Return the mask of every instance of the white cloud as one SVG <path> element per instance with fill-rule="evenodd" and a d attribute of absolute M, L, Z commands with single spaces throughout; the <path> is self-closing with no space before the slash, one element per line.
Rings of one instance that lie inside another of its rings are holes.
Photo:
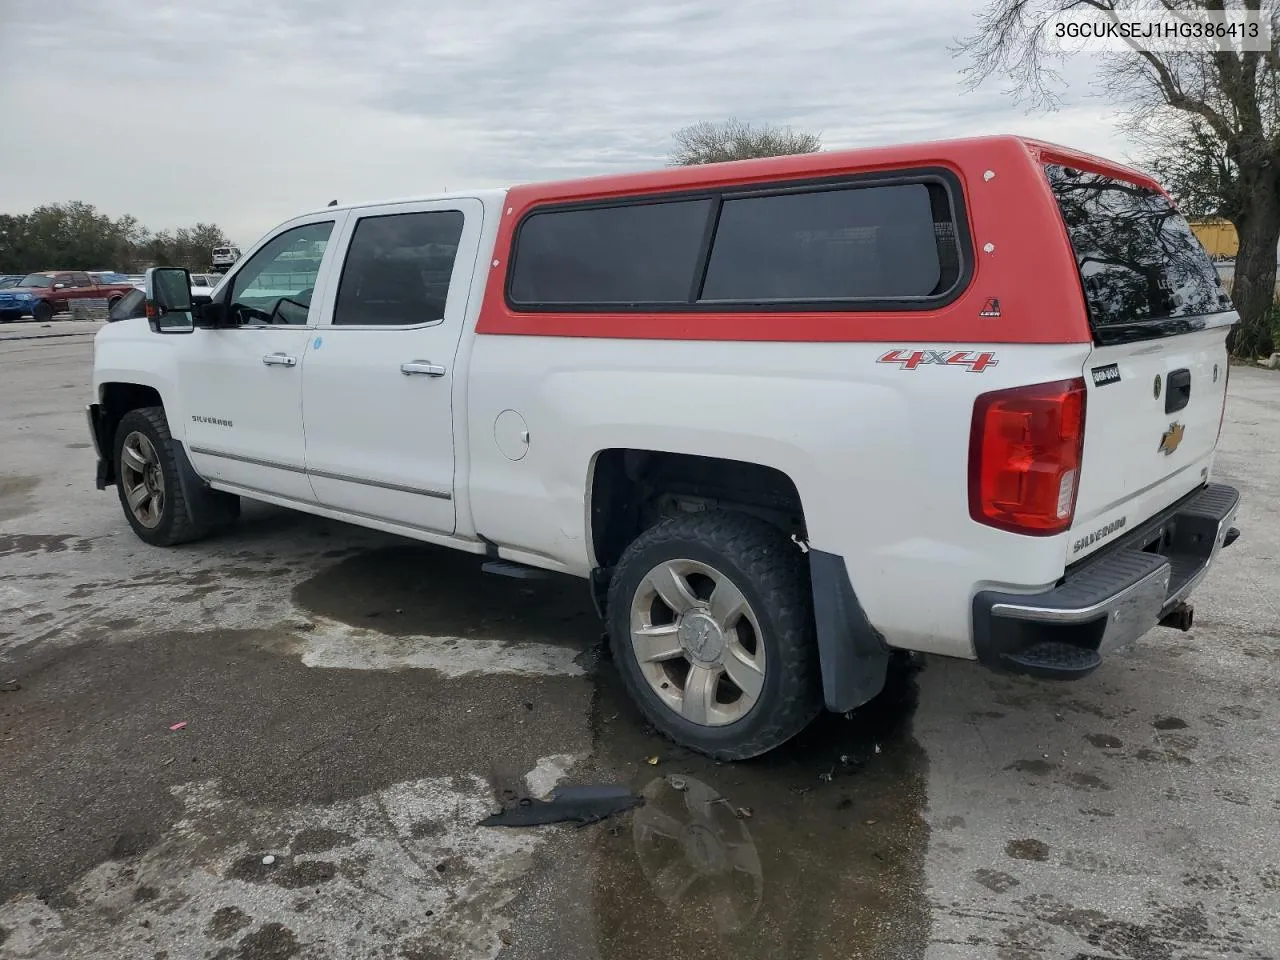
<path fill-rule="evenodd" d="M 18 212 L 54 200 L 85 199 L 112 215 L 131 212 L 154 229 L 215 220 L 245 245 L 279 221 L 328 201 L 417 195 L 440 190 L 662 165 L 674 130 L 688 122 L 734 116 L 821 131 L 827 148 L 998 132 L 1021 132 L 1120 157 L 1128 149 L 1109 109 L 1085 96 L 1087 68 L 1076 69 L 1068 106 L 1050 117 L 1028 116 L 999 91 L 999 84 L 967 93 L 948 47 L 971 27 L 978 0 L 902 0 L 875 10 L 838 0 L 796 5 L 780 0 L 641 0 L 615 10 L 597 0 L 439 0 L 428 5 L 414 0 L 307 0 L 275 5 L 253 0 L 177 0 L 144 4 L 129 0 L 60 0 L 56 17 L 38 0 L 6 0 L 0 7 L 0 116 L 8 144 L 0 178 L 0 210 Z"/>

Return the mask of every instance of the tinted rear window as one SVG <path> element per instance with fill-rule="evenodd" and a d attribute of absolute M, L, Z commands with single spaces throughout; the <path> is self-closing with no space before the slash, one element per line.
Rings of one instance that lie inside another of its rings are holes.
<path fill-rule="evenodd" d="M 939 177 L 904 174 L 902 183 L 844 183 L 807 186 L 781 184 L 745 196 L 729 194 L 678 200 L 648 199 L 532 213 L 524 220 L 517 235 L 508 292 L 512 304 L 545 309 L 561 307 L 613 311 L 658 307 L 732 311 L 746 307 L 794 309 L 806 304 L 812 309 L 925 308 L 959 287 L 962 266 L 957 219 L 948 190 Z"/>
<path fill-rule="evenodd" d="M 938 185 L 908 184 L 782 194 L 726 200 L 721 212 L 701 298 L 705 301 L 796 301 L 906 299 L 934 296 L 950 288 L 960 276 L 954 231 L 944 190 Z M 935 190 L 940 208 L 935 217 Z"/>
<path fill-rule="evenodd" d="M 1216 270 L 1183 216 L 1159 192 L 1100 174 L 1078 171 L 1059 165 L 1047 165 L 1046 171 L 1074 250 L 1095 337 L 1101 341 L 1128 340 L 1179 332 L 1186 327 L 1182 321 L 1232 309 L 1232 304 L 1221 285 Z"/>
<path fill-rule="evenodd" d="M 536 213 L 525 220 L 520 229 L 509 295 L 514 302 L 530 304 L 587 304 L 686 303 L 692 294 L 696 270 L 712 199 L 683 200 Z"/>

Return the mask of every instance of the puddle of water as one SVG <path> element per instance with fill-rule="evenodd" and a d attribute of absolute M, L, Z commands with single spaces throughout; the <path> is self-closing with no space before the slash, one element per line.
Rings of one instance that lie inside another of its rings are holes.
<path fill-rule="evenodd" d="M 601 624 L 592 607 L 585 580 L 549 574 L 546 580 L 526 581 L 481 573 L 482 558 L 442 548 L 413 545 L 374 549 L 341 560 L 295 587 L 292 600 L 299 608 L 330 619 L 392 636 L 423 636 L 554 645 L 584 651 L 601 635 Z"/>
<path fill-rule="evenodd" d="M 790 957 L 904 960 L 923 956 L 930 923 L 923 870 L 929 830 L 924 820 L 926 757 L 908 729 L 916 700 L 914 666 L 905 660 L 894 672 L 883 696 L 851 716 L 825 715 L 791 744 L 754 761 L 724 765 L 676 748 L 649 731 L 631 707 L 609 667 L 602 670 L 593 715 L 596 776 L 626 782 L 645 796 L 647 805 L 593 837 L 594 917 L 601 958 Z"/>
<path fill-rule="evenodd" d="M 592 756 L 574 768 L 573 782 L 625 783 L 646 797 L 646 806 L 580 834 L 568 847 L 586 851 L 586 862 L 574 858 L 575 885 L 583 885 L 598 957 L 630 960 L 735 957 L 860 958 L 903 960 L 923 956 L 929 920 L 923 873 L 929 831 L 923 816 L 926 785 L 925 754 L 909 733 L 916 697 L 914 661 L 899 661 L 883 696 L 851 716 L 825 715 L 797 739 L 767 756 L 743 763 L 720 764 L 672 745 L 648 728 L 623 692 L 611 662 L 597 664 L 591 714 Z M 530 584 L 480 573 L 480 560 L 432 547 L 383 548 L 342 559 L 294 590 L 298 607 L 348 625 L 343 650 L 369 657 L 391 644 L 408 644 L 420 656 L 453 658 L 458 668 L 474 653 L 495 667 L 506 654 L 568 647 L 592 662 L 601 630 L 581 581 L 560 577 Z M 535 771 L 530 787 L 546 790 L 562 771 Z M 322 623 L 303 644 L 317 644 L 331 632 Z M 554 937 L 582 937 L 583 929 L 555 931 Z M 448 637 L 458 640 L 452 651 L 435 647 Z"/>

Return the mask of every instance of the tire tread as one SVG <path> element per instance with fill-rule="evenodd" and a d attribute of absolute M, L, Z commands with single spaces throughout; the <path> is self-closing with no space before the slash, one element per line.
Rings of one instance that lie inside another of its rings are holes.
<path fill-rule="evenodd" d="M 694 540 L 729 560 L 746 575 L 762 598 L 777 629 L 774 636 L 776 652 L 771 651 L 770 669 L 779 669 L 782 686 L 765 719 L 748 740 L 707 748 L 694 744 L 683 744 L 719 760 L 739 760 L 763 754 L 798 734 L 820 713 L 822 705 L 820 667 L 814 631 L 808 568 L 803 551 L 780 530 L 757 518 L 725 511 L 711 511 L 666 519 L 644 531 L 624 552 L 612 579 L 609 594 L 610 622 L 618 604 L 628 608 L 632 599 L 620 595 L 628 564 L 647 549 L 672 540 Z M 630 691 L 649 721 L 668 738 L 680 742 L 663 717 Z M 629 636 L 611 629 L 610 640 L 615 663 L 629 655 Z"/>
<path fill-rule="evenodd" d="M 172 504 L 171 517 L 167 525 L 163 523 L 146 537 L 139 533 L 144 540 L 158 546 L 175 546 L 204 538 L 213 530 L 215 525 L 200 517 L 188 502 L 179 475 L 179 468 L 173 450 L 173 441 L 163 407 L 152 406 L 136 408 L 127 412 L 117 426 L 115 448 L 117 455 L 121 442 L 118 437 L 134 428 L 129 421 L 135 418 L 144 421 L 154 432 L 159 442 L 155 447 L 161 459 L 166 487 L 166 499 Z M 119 486 L 121 502 L 131 525 L 137 533 L 138 528 L 123 499 L 123 488 Z"/>

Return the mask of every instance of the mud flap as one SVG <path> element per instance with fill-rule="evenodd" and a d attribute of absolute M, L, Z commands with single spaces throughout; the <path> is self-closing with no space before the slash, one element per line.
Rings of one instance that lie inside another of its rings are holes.
<path fill-rule="evenodd" d="M 830 711 L 844 712 L 865 704 L 883 690 L 891 651 L 867 619 L 853 589 L 843 557 L 810 548 L 808 552 L 816 629 L 821 662 L 821 672 L 825 704 Z"/>
<path fill-rule="evenodd" d="M 196 473 L 181 441 L 173 440 L 173 449 L 178 475 L 177 479 L 192 523 L 212 529 L 234 522 L 239 516 L 239 498 L 213 489 Z"/>

